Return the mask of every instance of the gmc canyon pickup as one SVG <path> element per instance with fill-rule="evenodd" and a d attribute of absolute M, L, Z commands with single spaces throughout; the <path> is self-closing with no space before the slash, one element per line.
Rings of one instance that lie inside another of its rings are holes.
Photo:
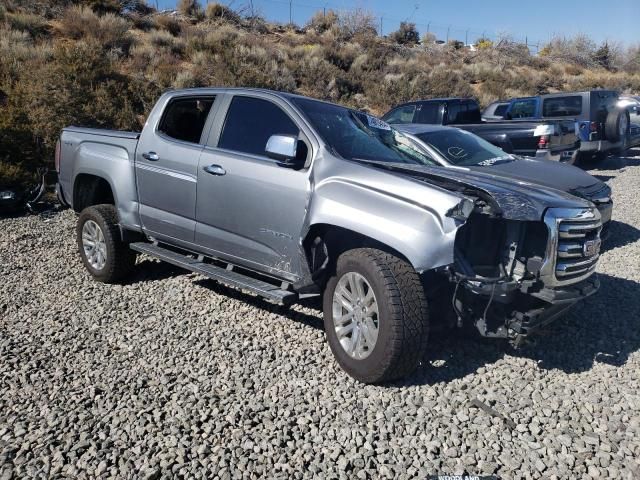
<path fill-rule="evenodd" d="M 330 347 L 342 369 L 361 382 L 378 383 L 400 378 L 414 371 L 423 356 L 430 326 L 475 326 L 482 335 L 518 341 L 565 312 L 571 305 L 597 291 L 599 283 L 594 273 L 599 256 L 601 215 L 591 202 L 553 188 L 494 178 L 484 173 L 441 168 L 404 135 L 373 116 L 344 107 L 291 94 L 252 89 L 203 88 L 167 92 L 159 99 L 140 134 L 72 127 L 63 130 L 56 153 L 59 199 L 79 213 L 76 233 L 79 252 L 87 271 L 100 282 L 116 282 L 127 278 L 141 252 L 278 303 L 289 304 L 305 297 L 322 296 L 324 326 Z"/>

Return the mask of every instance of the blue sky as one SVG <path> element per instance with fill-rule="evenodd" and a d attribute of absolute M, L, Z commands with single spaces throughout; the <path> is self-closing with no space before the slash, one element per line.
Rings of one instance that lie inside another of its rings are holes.
<path fill-rule="evenodd" d="M 554 34 L 569 35 L 585 33 L 598 42 L 615 41 L 628 45 L 640 42 L 640 0 L 608 0 L 604 2 L 592 0 L 462 0 L 359 0 L 355 1 L 335 0 L 293 0 L 293 21 L 302 25 L 316 11 L 325 7 L 339 10 L 363 8 L 382 18 L 382 27 L 385 34 L 396 29 L 400 21 L 408 19 L 416 24 L 421 34 L 429 30 L 445 41 L 449 30 L 449 37 L 464 41 L 466 37 L 470 43 L 484 33 L 491 38 L 500 32 L 507 32 L 522 41 L 527 38 L 530 43 L 545 42 Z M 289 22 L 289 0 L 253 0 L 254 8 L 270 21 Z M 248 5 L 249 0 L 222 0 L 237 10 Z M 160 8 L 173 8 L 177 0 L 157 0 Z M 156 0 L 146 0 L 155 7 Z M 200 0 L 203 5 L 207 0 Z"/>

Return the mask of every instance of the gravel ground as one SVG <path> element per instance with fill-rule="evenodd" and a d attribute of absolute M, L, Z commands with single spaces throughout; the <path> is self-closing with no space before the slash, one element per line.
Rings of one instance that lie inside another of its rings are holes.
<path fill-rule="evenodd" d="M 502 343 L 447 337 L 433 338 L 425 365 L 408 381 L 384 387 L 358 385 L 337 367 L 325 342 L 320 313 L 311 307 L 279 308 L 150 259 L 143 259 L 134 279 L 125 286 L 108 286 L 91 281 L 81 265 L 74 241 L 75 215 L 70 211 L 0 220 L 0 478 L 40 476 L 147 478 L 169 477 L 272 478 L 421 478 L 434 473 L 496 473 L 503 478 L 640 478 L 640 275 L 640 150 L 635 158 L 611 159 L 592 171 L 613 186 L 616 204 L 610 240 L 600 262 L 601 292 L 581 304 L 533 343 L 515 352 Z"/>

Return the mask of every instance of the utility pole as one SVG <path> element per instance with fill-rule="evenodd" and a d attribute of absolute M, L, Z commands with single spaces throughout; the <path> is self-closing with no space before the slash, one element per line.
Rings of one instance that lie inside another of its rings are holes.
<path fill-rule="evenodd" d="M 293 24 L 292 19 L 292 0 L 290 0 L 289 3 L 289 24 L 291 25 Z"/>
<path fill-rule="evenodd" d="M 385 36 L 383 34 L 383 18 L 381 15 L 380 20 L 380 35 L 381 37 Z"/>
<path fill-rule="evenodd" d="M 449 42 L 450 26 L 451 28 L 450 24 L 447 28 L 446 41 L 447 44 Z"/>
<path fill-rule="evenodd" d="M 468 36 L 469 30 L 467 29 L 465 33 L 465 45 L 468 45 Z"/>
<path fill-rule="evenodd" d="M 427 24 L 427 33 L 430 33 L 430 26 L 431 22 L 430 20 Z"/>

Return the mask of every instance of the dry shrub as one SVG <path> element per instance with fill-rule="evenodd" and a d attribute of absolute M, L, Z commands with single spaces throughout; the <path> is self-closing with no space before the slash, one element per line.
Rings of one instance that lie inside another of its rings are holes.
<path fill-rule="evenodd" d="M 220 3 L 215 2 L 208 4 L 205 13 L 205 17 L 210 20 L 218 20 L 228 22 L 235 24 L 241 24 L 241 18 L 239 14 L 229 7 Z"/>
<path fill-rule="evenodd" d="M 182 28 L 181 24 L 177 19 L 172 16 L 168 15 L 159 15 L 154 17 L 155 23 L 157 27 L 166 31 L 170 33 L 175 36 L 178 36 L 181 32 Z"/>
<path fill-rule="evenodd" d="M 26 32 L 34 38 L 42 37 L 47 35 L 49 31 L 49 26 L 47 21 L 41 16 L 27 13 L 16 12 L 18 13 L 11 13 L 5 14 L 11 29 Z"/>
<path fill-rule="evenodd" d="M 314 14 L 306 25 L 307 30 L 320 34 L 333 29 L 337 29 L 339 24 L 339 17 L 338 13 L 331 9 L 325 12 L 319 11 Z"/>
<path fill-rule="evenodd" d="M 176 55 L 182 55 L 185 51 L 186 44 L 183 39 L 172 36 L 169 32 L 163 31 L 154 31 L 149 36 L 149 42 L 157 48 L 162 49 Z"/>
<path fill-rule="evenodd" d="M 117 48 L 128 50 L 133 40 L 129 33 L 130 23 L 123 18 L 110 13 L 99 16 L 88 7 L 82 7 L 74 6 L 67 9 L 62 18 L 58 27 L 61 34 L 67 37 L 75 40 L 86 39 L 94 39 L 101 47 L 106 49 Z"/>

